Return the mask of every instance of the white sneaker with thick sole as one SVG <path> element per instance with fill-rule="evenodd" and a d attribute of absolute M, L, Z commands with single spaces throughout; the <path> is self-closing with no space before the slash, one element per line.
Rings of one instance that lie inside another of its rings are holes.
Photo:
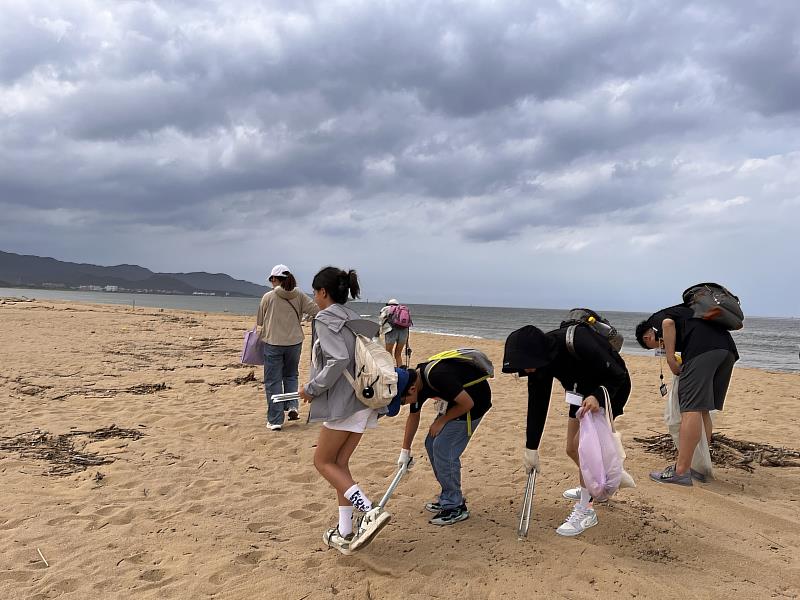
<path fill-rule="evenodd" d="M 350 544 L 350 550 L 355 551 L 367 546 L 374 538 L 391 520 L 391 515 L 379 507 L 375 507 L 364 514 L 359 523 L 357 529 L 354 539 Z"/>
<path fill-rule="evenodd" d="M 323 535 L 323 540 L 329 547 L 336 548 L 341 553 L 345 555 L 351 555 L 350 545 L 355 536 L 352 533 L 347 536 L 341 536 L 338 527 L 328 529 Z"/>
<path fill-rule="evenodd" d="M 572 536 L 577 536 L 587 529 L 594 526 L 598 523 L 597 515 L 594 509 L 576 504 L 572 511 L 566 520 L 556 531 L 559 535 L 571 537 Z"/>

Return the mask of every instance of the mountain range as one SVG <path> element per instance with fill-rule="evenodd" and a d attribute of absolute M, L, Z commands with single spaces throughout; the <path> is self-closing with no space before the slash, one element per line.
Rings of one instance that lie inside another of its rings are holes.
<path fill-rule="evenodd" d="M 248 281 L 236 279 L 224 273 L 193 272 L 189 273 L 157 273 L 140 266 L 127 264 L 107 266 L 59 261 L 53 258 L 24 255 L 0 251 L 0 286 L 75 289 L 88 286 L 118 288 L 113 291 L 131 291 L 147 293 L 206 294 L 254 297 L 261 297 L 269 288 Z"/>

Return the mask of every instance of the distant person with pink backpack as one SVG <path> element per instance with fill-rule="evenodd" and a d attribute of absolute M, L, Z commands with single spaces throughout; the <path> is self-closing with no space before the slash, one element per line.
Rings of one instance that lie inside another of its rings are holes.
<path fill-rule="evenodd" d="M 397 299 L 391 298 L 380 311 L 381 334 L 384 335 L 385 342 L 385 346 L 388 352 L 393 355 L 397 366 L 403 366 L 403 362 L 402 358 L 403 350 L 408 343 L 409 335 L 409 329 L 413 324 L 408 307 L 398 303 Z"/>

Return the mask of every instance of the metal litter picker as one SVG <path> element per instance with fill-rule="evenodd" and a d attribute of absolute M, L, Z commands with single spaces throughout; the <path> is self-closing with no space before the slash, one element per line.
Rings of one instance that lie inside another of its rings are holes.
<path fill-rule="evenodd" d="M 380 501 L 377 506 L 382 510 L 384 509 L 386 504 L 394 492 L 403 476 L 409 469 L 413 463 L 413 459 L 409 461 L 408 465 L 403 465 L 399 467 L 397 472 L 394 477 L 387 490 Z M 374 537 L 368 540 L 356 550 L 359 551 L 366 547 L 373 541 Z"/>
<path fill-rule="evenodd" d="M 530 523 L 530 516 L 535 486 L 536 474 L 536 470 L 532 470 L 528 475 L 523 499 L 518 531 L 518 540 L 524 540 L 527 536 Z"/>
<path fill-rule="evenodd" d="M 413 457 L 406 466 L 406 464 L 399 467 L 397 472 L 384 495 L 378 505 L 382 509 L 383 509 L 395 490 L 403 476 L 411 467 L 413 464 Z"/>
<path fill-rule="evenodd" d="M 299 400 L 298 392 L 289 392 L 287 393 L 277 394 L 273 394 L 270 398 L 272 402 L 285 402 L 293 400 Z"/>

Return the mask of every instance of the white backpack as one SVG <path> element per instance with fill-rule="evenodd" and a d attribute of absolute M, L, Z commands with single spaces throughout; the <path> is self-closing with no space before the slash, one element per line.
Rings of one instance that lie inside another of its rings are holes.
<path fill-rule="evenodd" d="M 368 408 L 377 409 L 385 407 L 389 404 L 397 393 L 398 378 L 395 369 L 395 360 L 382 344 L 359 332 L 348 322 L 347 327 L 355 334 L 355 378 L 350 374 L 349 369 L 345 369 L 344 374 L 354 389 L 357 399 Z"/>

